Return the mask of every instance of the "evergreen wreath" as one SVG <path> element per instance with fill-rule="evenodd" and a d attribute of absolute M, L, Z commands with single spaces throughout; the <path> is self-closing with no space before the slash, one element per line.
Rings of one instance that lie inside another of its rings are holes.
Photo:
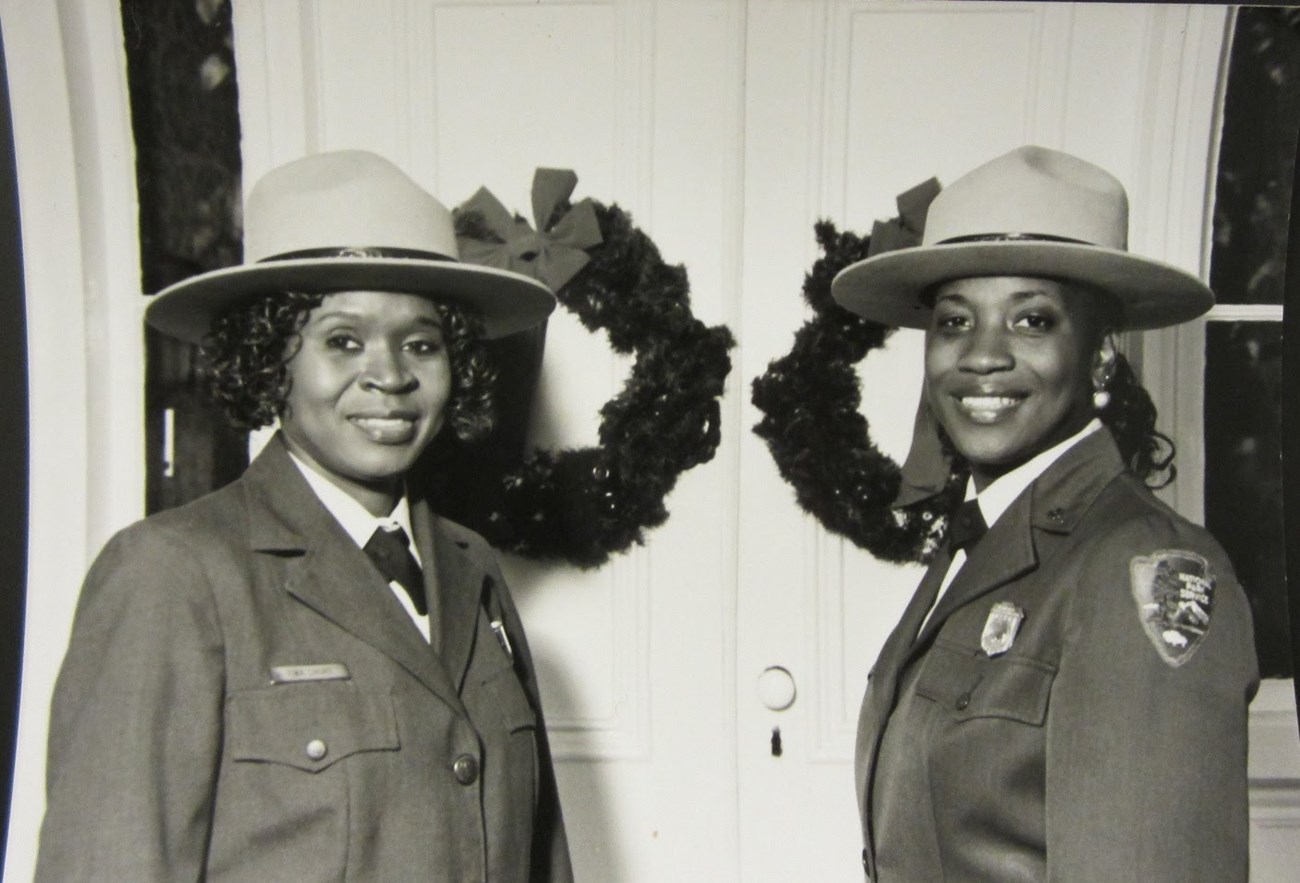
<path fill-rule="evenodd" d="M 731 365 L 728 352 L 735 342 L 726 326 L 707 327 L 691 314 L 686 268 L 665 263 L 654 243 L 618 205 L 606 206 L 588 198 L 574 206 L 568 199 L 578 179 L 570 170 L 537 169 L 532 194 L 536 231 L 483 188 L 454 212 L 462 259 L 531 274 L 550 286 L 562 306 L 575 314 L 588 330 L 604 330 L 614 351 L 635 356 L 631 373 L 621 391 L 600 409 L 599 445 L 558 451 L 538 450 L 504 475 L 484 522 L 474 525 L 497 547 L 534 558 L 561 558 L 584 568 L 600 566 L 615 554 L 644 541 L 644 531 L 662 524 L 669 515 L 663 501 L 683 471 L 712 459 L 720 440 L 720 399 Z"/>
<path fill-rule="evenodd" d="M 900 486 L 901 468 L 873 444 L 867 419 L 860 413 L 861 389 L 855 366 L 872 350 L 883 345 L 895 329 L 858 316 L 837 305 L 831 297 L 831 282 L 840 269 L 874 254 L 919 243 L 925 210 L 939 187 L 933 179 L 899 196 L 900 218 L 875 224 L 871 236 L 861 237 L 824 220 L 813 226 L 822 254 L 805 278 L 802 295 L 814 314 L 796 333 L 791 352 L 769 364 L 767 371 L 752 383 L 752 402 L 764 415 L 753 431 L 765 441 L 782 477 L 793 486 L 798 503 L 828 530 L 842 536 L 881 559 L 894 562 L 928 561 L 944 533 L 948 513 L 964 491 L 965 472 L 951 474 L 943 493 L 901 509 L 891 507 Z"/>

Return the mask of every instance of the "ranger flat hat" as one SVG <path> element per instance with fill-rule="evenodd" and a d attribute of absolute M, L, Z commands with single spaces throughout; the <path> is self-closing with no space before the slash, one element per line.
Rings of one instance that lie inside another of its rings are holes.
<path fill-rule="evenodd" d="M 1178 324 L 1201 315 L 1215 304 L 1208 285 L 1186 270 L 1127 251 L 1128 203 L 1123 186 L 1110 172 L 1067 153 L 1036 146 L 1022 146 L 971 171 L 940 192 L 929 207 L 921 245 L 876 255 L 846 267 L 832 281 L 832 296 L 842 307 L 870 319 L 895 327 L 928 328 L 931 312 L 922 295 L 933 286 L 952 279 L 982 276 L 1032 276 L 1087 283 L 1114 294 L 1122 307 L 1122 329 L 1149 329 Z"/>
<path fill-rule="evenodd" d="M 554 309 L 556 298 L 543 283 L 518 273 L 460 262 L 451 212 L 391 162 L 368 151 L 348 150 L 312 155 L 275 168 L 260 179 L 249 194 L 244 212 L 244 264 L 192 276 L 157 293 L 146 311 L 145 320 L 162 332 L 192 343 L 200 342 L 217 316 L 258 294 L 287 291 L 315 293 L 355 290 L 373 290 L 416 294 L 471 307 L 482 317 L 487 337 L 498 337 L 536 325 Z"/>

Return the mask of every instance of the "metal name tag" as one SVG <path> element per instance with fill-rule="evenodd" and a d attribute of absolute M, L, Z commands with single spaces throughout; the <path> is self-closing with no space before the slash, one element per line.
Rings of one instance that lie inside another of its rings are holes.
<path fill-rule="evenodd" d="M 347 666 L 341 663 L 323 663 L 316 664 L 273 666 L 270 671 L 272 682 L 277 684 L 310 681 L 343 680 L 351 678 Z"/>

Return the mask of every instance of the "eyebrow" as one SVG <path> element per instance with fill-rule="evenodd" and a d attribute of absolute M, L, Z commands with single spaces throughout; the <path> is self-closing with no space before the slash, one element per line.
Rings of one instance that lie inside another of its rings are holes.
<path fill-rule="evenodd" d="M 1050 297 L 1049 291 L 1039 288 L 1025 288 L 1014 292 L 1009 296 L 1016 301 L 1022 301 L 1037 297 Z M 960 290 L 938 293 L 933 300 L 936 305 L 944 300 L 955 300 L 969 303 L 970 299 Z"/>
<path fill-rule="evenodd" d="M 341 308 L 335 308 L 317 312 L 311 317 L 310 322 L 320 322 L 332 319 L 336 319 L 352 321 L 367 321 L 368 317 L 362 313 Z M 440 313 L 432 316 L 421 315 L 413 317 L 412 324 L 420 324 L 442 330 L 443 322 Z"/>

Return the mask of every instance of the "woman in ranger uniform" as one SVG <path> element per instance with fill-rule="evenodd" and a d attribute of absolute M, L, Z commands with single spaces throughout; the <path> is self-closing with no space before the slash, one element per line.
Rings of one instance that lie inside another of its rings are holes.
<path fill-rule="evenodd" d="M 1170 326 L 1209 310 L 1214 296 L 1197 277 L 1127 251 L 1127 196 L 1113 175 L 1070 154 L 1025 146 L 975 169 L 942 192 L 930 206 L 922 245 L 873 257 L 845 269 L 832 284 L 837 302 L 862 316 L 891 325 L 925 329 L 925 383 L 921 413 L 897 506 L 942 490 L 952 464 L 969 472 L 965 503 L 951 516 L 946 546 L 939 550 L 873 669 L 860 715 L 856 771 L 868 876 L 877 881 L 996 880 L 1246 880 L 1248 863 L 1247 706 L 1258 682 L 1248 606 L 1225 554 L 1211 536 L 1154 498 L 1146 483 L 1169 465 L 1150 400 L 1116 349 L 1115 332 Z"/>
<path fill-rule="evenodd" d="M 237 424 L 251 428 L 279 420 L 279 430 L 240 479 L 220 491 L 128 527 L 109 542 L 86 578 L 52 707 L 47 796 L 36 878 L 49 881 L 570 880 L 569 859 L 532 665 L 523 630 L 493 555 L 481 537 L 432 513 L 419 487 L 403 479 L 441 428 L 471 440 L 491 428 L 491 372 L 479 340 L 535 325 L 551 311 L 555 299 L 545 287 L 521 275 L 459 263 L 450 212 L 397 168 L 374 154 L 346 151 L 310 156 L 269 172 L 250 193 L 245 215 L 245 264 L 188 279 L 158 294 L 145 316 L 157 329 L 204 345 L 216 397 Z"/>

